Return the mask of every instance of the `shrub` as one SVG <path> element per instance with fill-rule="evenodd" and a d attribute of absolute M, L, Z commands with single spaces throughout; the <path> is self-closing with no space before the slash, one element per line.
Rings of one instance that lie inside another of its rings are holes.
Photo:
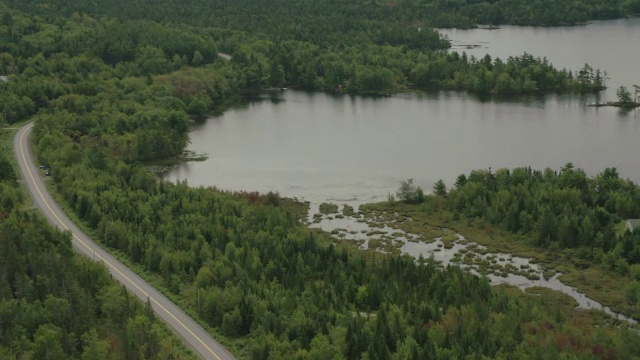
<path fill-rule="evenodd" d="M 399 189 L 396 194 L 397 199 L 404 202 L 412 204 L 419 204 L 423 202 L 425 198 L 424 192 L 420 187 L 413 184 L 413 179 L 409 179 L 405 181 L 402 181 Z"/>

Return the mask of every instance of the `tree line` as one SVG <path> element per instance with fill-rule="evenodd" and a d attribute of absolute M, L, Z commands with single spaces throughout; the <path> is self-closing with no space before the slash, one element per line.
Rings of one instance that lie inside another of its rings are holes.
<path fill-rule="evenodd" d="M 406 31 L 407 27 L 400 24 L 427 27 L 449 27 L 470 28 L 478 24 L 495 25 L 509 24 L 516 25 L 551 26 L 581 24 L 591 20 L 613 19 L 640 13 L 640 2 L 636 0 L 500 0 L 404 0 L 391 2 L 359 0 L 346 2 L 335 0 L 310 1 L 306 0 L 261 2 L 256 0 L 217 0 L 213 1 L 193 0 L 187 3 L 165 2 L 160 10 L 156 2 L 149 0 L 138 1 L 134 4 L 121 0 L 112 0 L 97 4 L 86 0 L 80 1 L 44 0 L 24 2 L 16 0 L 6 0 L 13 6 L 47 15 L 52 12 L 70 15 L 75 12 L 129 19 L 145 19 L 158 22 L 193 23 L 202 26 L 213 26 L 228 29 L 256 32 L 301 40 L 335 41 L 337 33 L 356 38 L 366 34 L 368 40 L 380 41 L 407 40 L 417 36 Z"/>
<path fill-rule="evenodd" d="M 433 30 L 420 28 L 410 30 L 425 38 L 421 45 L 411 45 L 413 40 L 377 41 L 363 37 L 336 35 L 344 38 L 324 42 L 310 39 L 275 36 L 215 28 L 198 28 L 184 24 L 170 26 L 142 20 L 95 18 L 85 14 L 74 13 L 67 19 L 47 20 L 43 17 L 13 12 L 6 7 L 0 28 L 0 36 L 8 41 L 1 43 L 0 72 L 9 75 L 33 70 L 44 63 L 42 58 L 58 60 L 57 66 L 37 71 L 67 73 L 66 77 L 73 77 L 94 67 L 109 69 L 117 77 L 169 74 L 184 68 L 206 68 L 216 61 L 218 48 L 234 53 L 222 76 L 230 82 L 228 88 L 211 92 L 197 89 L 197 99 L 190 111 L 194 112 L 211 110 L 221 92 L 250 90 L 288 86 L 310 90 L 345 91 L 352 93 L 386 93 L 409 89 L 440 89 L 470 91 L 481 94 L 531 94 L 544 92 L 597 91 L 605 88 L 605 74 L 588 66 L 574 72 L 557 69 L 545 59 L 526 54 L 504 60 L 487 56 L 481 59 L 443 51 L 450 44 Z M 28 84 L 10 83 L 0 85 L 4 87 L 24 86 L 23 90 L 7 92 L 5 114 L 10 119 L 34 113 L 46 100 L 70 92 L 59 84 L 51 84 L 43 79 L 31 78 Z M 90 84 L 82 84 L 81 93 L 95 91 Z M 25 58 L 34 59 L 29 63 L 24 62 Z M 190 106 L 191 96 L 184 105 Z"/>
<path fill-rule="evenodd" d="M 456 217 L 479 217 L 515 233 L 534 234 L 536 243 L 542 247 L 581 248 L 587 257 L 607 264 L 625 274 L 629 269 L 629 265 L 640 264 L 640 243 L 629 241 L 632 234 L 628 233 L 621 237 L 616 236 L 614 226 L 627 219 L 640 217 L 640 188 L 631 181 L 620 178 L 615 168 L 608 168 L 590 179 L 583 170 L 568 163 L 559 172 L 548 168 L 542 171 L 529 168 L 501 169 L 494 172 L 486 170 L 477 170 L 457 178 L 455 185 L 446 195 L 447 208 L 453 211 Z"/>
<path fill-rule="evenodd" d="M 496 170 L 475 170 L 468 175 L 462 174 L 458 176 L 453 187 L 448 192 L 443 182 L 439 181 L 434 197 L 425 198 L 425 211 L 446 210 L 450 212 L 453 219 L 481 220 L 497 228 L 506 230 L 523 236 L 520 241 L 530 241 L 538 247 L 552 251 L 571 249 L 576 257 L 595 263 L 629 278 L 629 282 L 622 291 L 626 293 L 626 311 L 637 314 L 640 306 L 640 230 L 629 231 L 625 225 L 627 219 L 640 218 L 640 187 L 631 181 L 620 177 L 615 168 L 608 168 L 593 177 L 588 177 L 584 171 L 568 163 L 559 171 L 549 169 L 533 170 L 529 167 Z M 399 194 L 415 194 L 415 186 L 411 190 Z M 401 200 L 408 201 L 414 198 L 403 196 Z"/>

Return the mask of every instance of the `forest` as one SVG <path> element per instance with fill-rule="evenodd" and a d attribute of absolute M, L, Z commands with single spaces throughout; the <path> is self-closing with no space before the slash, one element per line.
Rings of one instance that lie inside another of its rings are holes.
<path fill-rule="evenodd" d="M 640 277 L 640 243 L 636 232 L 625 232 L 618 237 L 615 228 L 621 221 L 640 217 L 640 187 L 629 180 L 620 178 L 615 168 L 609 168 L 592 178 L 588 177 L 582 169 L 577 169 L 570 162 L 558 171 L 547 169 L 542 171 L 529 168 L 501 169 L 494 172 L 487 170 L 472 171 L 468 176 L 462 174 L 456 179 L 455 187 L 445 195 L 447 209 L 452 211 L 454 217 L 480 218 L 515 233 L 534 235 L 535 243 L 542 247 L 573 248 L 580 249 L 584 257 L 606 265 L 623 274 L 628 274 L 632 265 Z"/>
<path fill-rule="evenodd" d="M 164 1 L 160 7 L 154 0 L 141 0 L 134 3 L 122 0 L 111 0 L 98 3 L 86 0 L 65 1 L 61 0 L 6 0 L 11 6 L 45 15 L 53 12 L 70 15 L 76 12 L 92 14 L 96 16 L 104 15 L 121 19 L 145 19 L 158 22 L 189 23 L 204 27 L 212 27 L 262 33 L 274 37 L 316 42 L 336 40 L 335 33 L 341 33 L 360 42 L 362 33 L 368 34 L 370 40 L 413 38 L 415 34 L 406 33 L 399 24 L 409 24 L 419 27 L 448 27 L 469 28 L 478 25 L 500 25 L 505 24 L 543 26 L 573 25 L 585 23 L 590 20 L 613 19 L 640 13 L 640 0 L 428 0 L 400 0 L 396 1 L 362 0 L 347 1 L 333 0 L 279 0 L 267 2 L 256 0 L 191 0 L 187 2 Z"/>
<path fill-rule="evenodd" d="M 334 91 L 338 89 L 351 93 L 370 93 L 383 94 L 411 89 L 441 89 L 469 91 L 474 93 L 512 95 L 551 92 L 588 92 L 605 89 L 606 74 L 587 65 L 580 69 L 557 69 L 545 59 L 529 54 L 503 59 L 487 57 L 479 59 L 462 54 L 444 52 L 450 43 L 432 29 L 390 22 L 396 29 L 384 29 L 388 21 L 357 17 L 368 24 L 353 27 L 353 21 L 341 20 L 351 28 L 342 31 L 334 24 L 323 32 L 309 26 L 296 31 L 262 33 L 257 28 L 245 31 L 214 27 L 195 27 L 188 22 L 170 26 L 139 19 L 93 17 L 87 14 L 75 12 L 69 18 L 45 20 L 52 14 L 40 18 L 30 14 L 4 15 L 0 24 L 1 51 L 5 52 L 0 71 L 11 74 L 13 70 L 24 71 L 27 64 L 17 64 L 15 58 L 30 58 L 40 54 L 63 63 L 84 55 L 93 66 L 103 65 L 114 66 L 114 73 L 117 77 L 168 74 L 185 67 L 203 68 L 216 59 L 218 49 L 233 54 L 231 63 L 215 72 L 225 72 L 229 76 L 221 76 L 232 82 L 227 87 L 210 92 L 184 83 L 191 89 L 176 89 L 188 107 L 196 94 L 193 112 L 216 102 L 223 91 L 251 90 L 287 86 L 310 90 Z M 17 108 L 8 111 L 29 112 L 36 108 L 25 99 L 19 98 L 8 102 Z M 308 31 L 324 35 L 325 39 L 296 33 Z M 65 63 L 47 71 L 65 71 Z M 49 98 L 56 97 L 61 93 L 50 93 Z M 55 85 L 50 91 L 60 91 Z"/>
<path fill-rule="evenodd" d="M 37 210 L 27 209 L 27 197 L 16 181 L 17 177 L 4 150 L 0 156 L 0 358 L 5 359 L 149 359 L 190 359 L 195 358 L 181 346 L 178 339 L 155 317 L 150 307 L 140 302 L 112 279 L 105 267 L 73 252 L 69 233 L 61 232 L 49 225 Z M 4 134 L 0 134 L 0 141 L 7 142 L 11 140 Z"/>
<path fill-rule="evenodd" d="M 553 169 L 535 170 L 528 167 L 492 170 L 477 170 L 458 176 L 452 188 L 447 191 L 444 181 L 438 181 L 434 187 L 433 195 L 425 196 L 420 188 L 406 181 L 398 192 L 398 199 L 404 203 L 415 204 L 415 211 L 437 221 L 451 222 L 457 226 L 465 226 L 468 231 L 473 228 L 477 229 L 475 236 L 487 229 L 487 233 L 509 233 L 512 243 L 521 243 L 529 249 L 536 249 L 540 261 L 548 264 L 562 258 L 576 266 L 578 272 L 589 268 L 593 276 L 608 278 L 611 284 L 597 284 L 599 280 L 587 279 L 584 274 L 578 276 L 580 285 L 595 284 L 599 300 L 607 301 L 619 311 L 637 318 L 640 314 L 640 239 L 639 230 L 628 231 L 626 220 L 638 218 L 640 214 L 639 199 L 640 187 L 629 180 L 621 178 L 615 168 L 608 168 L 593 177 L 588 177 L 584 171 L 568 163 L 558 171 Z M 615 299 L 605 294 L 613 292 L 624 295 Z"/>
<path fill-rule="evenodd" d="M 161 282 L 163 291 L 186 306 L 185 310 L 225 339 L 237 357 L 251 359 L 479 359 L 575 358 L 626 359 L 640 357 L 638 334 L 623 324 L 594 311 L 576 311 L 573 300 L 550 290 L 534 289 L 526 293 L 512 287 L 491 287 L 487 281 L 455 267 L 440 268 L 431 260 L 363 253 L 333 243 L 326 235 L 305 228 L 277 195 L 234 194 L 180 183 L 161 182 L 144 166 L 145 161 L 181 156 L 188 139 L 189 121 L 232 105 L 244 92 L 271 86 L 296 86 L 307 89 L 332 90 L 341 83 L 351 92 L 383 92 L 415 87 L 496 93 L 598 90 L 603 86 L 604 74 L 587 66 L 576 71 L 558 70 L 546 61 L 529 54 L 509 59 L 473 58 L 443 51 L 448 43 L 433 31 L 402 28 L 388 17 L 397 14 L 381 10 L 378 22 L 363 15 L 342 23 L 351 36 L 302 28 L 297 32 L 242 29 L 270 18 L 253 14 L 254 23 L 239 15 L 257 7 L 213 2 L 208 6 L 229 6 L 228 18 L 211 25 L 202 17 L 216 13 L 167 1 L 165 7 L 142 1 L 116 6 L 117 2 L 105 2 L 101 11 L 84 2 L 16 2 L 4 0 L 0 5 L 0 73 L 8 75 L 8 82 L 0 82 L 0 105 L 5 123 L 14 124 L 30 119 L 36 123 L 32 140 L 39 161 L 51 167 L 50 188 L 58 193 L 67 209 L 91 231 L 98 241 Z M 22 210 L 27 198 L 20 192 L 5 153 L 0 154 L 1 239 L 3 243 L 2 284 L 0 350 L 10 358 L 41 357 L 36 351 L 56 351 L 56 358 L 78 358 L 94 347 L 103 357 L 130 358 L 172 357 L 172 343 L 161 339 L 151 312 L 110 281 L 106 270 L 72 254 L 69 237 L 46 226 L 32 210 Z M 559 242 L 556 227 L 540 240 L 545 243 Z M 314 34 L 337 36 L 345 42 L 309 39 Z M 276 1 L 271 4 L 298 12 L 307 8 Z M 229 62 L 217 56 L 219 49 L 234 55 Z M 331 21 L 314 14 L 318 26 Z M 31 310 L 18 320 L 16 308 Z M 79 317 L 60 310 L 74 306 Z M 594 226 L 592 234 L 605 233 L 604 226 Z M 390 31 L 368 31 L 378 25 Z M 472 187 L 474 176 L 463 185 Z M 283 30 L 292 22 L 283 20 Z"/>

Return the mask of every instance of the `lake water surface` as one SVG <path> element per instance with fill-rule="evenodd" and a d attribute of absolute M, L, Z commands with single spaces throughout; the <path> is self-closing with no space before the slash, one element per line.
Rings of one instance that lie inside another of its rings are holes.
<path fill-rule="evenodd" d="M 608 90 L 596 95 L 547 95 L 518 102 L 493 100 L 483 101 L 470 94 L 455 92 L 397 94 L 386 98 L 356 97 L 289 90 L 276 94 L 264 95 L 263 99 L 229 111 L 192 128 L 190 150 L 210 156 L 207 161 L 186 163 L 165 174 L 165 180 L 187 179 L 191 185 L 215 186 L 221 189 L 271 191 L 316 202 L 328 200 L 351 200 L 362 202 L 380 200 L 396 190 L 401 180 L 412 178 L 427 191 L 440 178 L 450 185 L 458 175 L 474 169 L 528 166 L 538 169 L 549 167 L 558 169 L 569 161 L 593 175 L 609 167 L 616 167 L 622 176 L 640 182 L 640 122 L 638 110 L 622 114 L 617 108 L 585 108 L 585 103 L 615 99 L 615 88 L 640 83 L 640 19 L 623 20 L 596 22 L 587 26 L 544 28 L 506 26 L 498 30 L 443 30 L 453 43 L 453 50 L 480 57 L 487 53 L 504 59 L 527 52 L 546 57 L 559 68 L 580 69 L 586 62 L 609 73 Z M 466 44 L 480 44 L 477 48 L 467 49 Z"/>

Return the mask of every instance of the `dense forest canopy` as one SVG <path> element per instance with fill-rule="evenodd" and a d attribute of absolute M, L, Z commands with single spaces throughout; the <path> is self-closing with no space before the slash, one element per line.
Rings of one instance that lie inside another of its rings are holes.
<path fill-rule="evenodd" d="M 45 219 L 34 210 L 24 210 L 26 197 L 16 181 L 16 175 L 5 152 L 0 153 L 0 359 L 92 359 L 166 359 L 191 358 L 168 332 L 156 319 L 149 305 L 145 306 L 123 288 L 112 280 L 106 268 L 73 252 L 69 234 L 61 232 L 46 223 Z M 0 141 L 9 141 L 7 136 L 0 135 Z"/>
<path fill-rule="evenodd" d="M 14 12 L 5 7 L 0 24 L 0 37 L 6 40 L 0 43 L 0 72 L 6 74 L 26 74 L 0 86 L 13 88 L 4 92 L 3 110 L 9 123 L 34 112 L 46 102 L 72 92 L 81 95 L 97 92 L 85 79 L 82 85 L 78 75 L 90 71 L 109 71 L 118 79 L 132 76 L 168 74 L 169 79 L 161 81 L 166 90 L 177 96 L 191 114 L 201 114 L 211 109 L 225 97 L 243 90 L 288 86 L 312 90 L 332 90 L 339 89 L 353 93 L 388 93 L 410 88 L 466 90 L 482 94 L 511 94 L 602 90 L 605 85 L 606 74 L 588 66 L 570 71 L 557 69 L 545 59 L 528 54 L 502 59 L 486 56 L 481 59 L 440 51 L 449 44 L 432 30 L 415 28 L 410 31 L 418 38 L 383 39 L 379 41 L 367 38 L 370 34 L 366 27 L 354 29 L 360 35 L 346 36 L 339 32 L 331 33 L 340 38 L 329 42 L 274 36 L 268 38 L 258 33 L 195 27 L 183 24 L 168 26 L 145 20 L 117 19 L 74 13 L 67 18 L 46 19 L 54 15 L 42 16 Z M 217 65 L 215 70 L 195 70 L 210 67 L 217 58 L 218 48 L 234 53 L 230 64 Z M 40 75 L 59 74 L 67 84 L 44 79 Z M 181 80 L 171 74 L 182 70 Z M 45 69 L 44 60 L 56 63 Z M 384 31 L 384 37 L 392 33 Z"/>
<path fill-rule="evenodd" d="M 528 54 L 508 59 L 476 58 L 442 52 L 447 43 L 434 32 L 417 25 L 415 7 L 435 3 L 399 2 L 392 6 L 385 2 L 271 2 L 261 7 L 258 2 L 141 2 L 22 2 L 5 0 L 0 5 L 0 73 L 8 75 L 8 82 L 0 82 L 0 107 L 8 124 L 34 119 L 34 146 L 38 159 L 52 168 L 51 185 L 74 215 L 93 231 L 98 240 L 161 281 L 165 292 L 180 301 L 192 315 L 228 339 L 238 357 L 256 359 L 343 359 L 578 358 L 631 358 L 640 356 L 637 333 L 591 312 L 575 311 L 573 301 L 550 291 L 533 290 L 543 297 L 506 287 L 492 288 L 486 280 L 469 274 L 456 267 L 441 269 L 429 260 L 365 254 L 332 244 L 325 236 L 304 228 L 278 195 L 237 194 L 158 181 L 140 162 L 181 155 L 187 142 L 188 120 L 227 106 L 247 90 L 289 84 L 309 89 L 332 89 L 341 83 L 354 92 L 382 92 L 415 86 L 495 93 L 596 90 L 602 87 L 602 73 L 587 66 L 575 73 L 555 69 L 547 61 Z M 47 228 L 34 214 L 13 209 L 23 202 L 6 159 L 0 156 L 0 211 L 0 240 L 7 247 L 2 280 L 2 326 L 20 324 L 0 334 L 1 351 L 16 359 L 37 346 L 30 344 L 59 338 L 65 357 L 81 357 L 84 350 L 72 337 L 85 334 L 98 316 L 109 320 L 86 339 L 116 338 L 118 351 L 155 351 L 162 348 L 153 336 L 155 323 L 143 306 L 129 304 L 126 292 L 108 282 L 105 270 L 71 254 L 68 236 Z M 11 320 L 23 291 L 38 312 L 52 295 L 73 304 L 87 298 L 85 322 L 68 324 L 65 317 L 40 331 L 42 317 Z M 29 274 L 36 274 L 58 263 L 50 282 L 28 280 Z M 37 249 L 36 243 L 46 249 L 34 263 L 28 249 Z M 217 57 L 218 49 L 234 53 L 230 62 Z M 88 272 L 94 281 L 70 279 Z M 132 321 L 126 310 L 139 307 Z M 296 20 L 307 14 L 309 26 Z M 549 237 L 549 242 L 558 241 L 557 234 Z M 66 291 L 77 283 L 78 291 Z"/>
<path fill-rule="evenodd" d="M 98 3 L 85 0 L 66 1 L 62 0 L 6 0 L 13 6 L 44 14 L 55 12 L 69 15 L 75 12 L 103 15 L 124 19 L 146 19 L 160 22 L 189 23 L 205 27 L 218 27 L 294 38 L 298 40 L 330 41 L 333 33 L 341 33 L 349 36 L 363 29 L 371 36 L 369 40 L 374 40 L 379 36 L 408 36 L 401 24 L 428 27 L 471 27 L 477 24 L 550 25 L 572 25 L 598 19 L 612 19 L 640 13 L 640 0 L 400 0 L 396 1 L 364 0 L 345 1 L 341 0 L 278 0 L 265 2 L 257 0 L 211 0 L 167 1 L 141 0 L 137 1 L 113 0 Z"/>
<path fill-rule="evenodd" d="M 553 251 L 561 249 L 573 249 L 575 257 L 585 259 L 623 275 L 631 277 L 631 282 L 623 289 L 627 294 L 626 311 L 640 315 L 640 230 L 629 231 L 624 225 L 627 219 L 640 218 L 640 187 L 629 180 L 620 178 L 615 168 L 609 168 L 593 177 L 588 177 L 585 172 L 569 163 L 559 171 L 548 169 L 542 171 L 529 168 L 501 169 L 494 172 L 490 170 L 478 170 L 457 177 L 454 187 L 448 192 L 440 191 L 437 197 L 429 197 L 424 211 L 443 209 L 450 211 L 453 219 L 482 220 L 498 228 L 505 229 L 515 234 L 526 235 L 522 238 L 541 248 Z"/>

